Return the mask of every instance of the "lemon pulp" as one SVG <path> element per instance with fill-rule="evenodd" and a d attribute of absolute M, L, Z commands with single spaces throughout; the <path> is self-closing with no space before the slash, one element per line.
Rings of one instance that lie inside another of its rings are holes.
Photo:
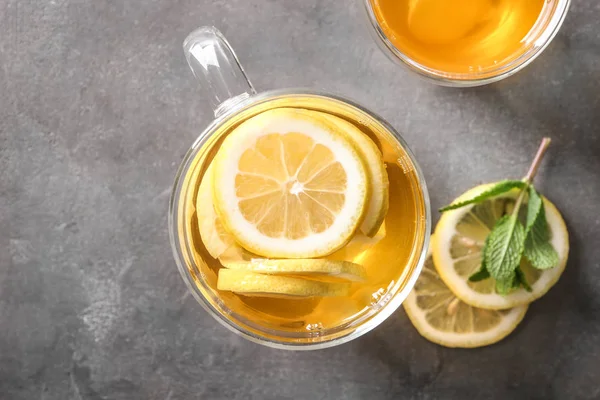
<path fill-rule="evenodd" d="M 295 258 L 320 257 L 334 252 L 349 241 L 364 217 L 367 203 L 369 183 L 363 162 L 353 144 L 343 137 L 336 126 L 310 117 L 290 109 L 275 109 L 260 114 L 239 125 L 225 140 L 214 160 L 213 194 L 217 212 L 227 229 L 244 248 L 254 253 L 271 258 Z"/>

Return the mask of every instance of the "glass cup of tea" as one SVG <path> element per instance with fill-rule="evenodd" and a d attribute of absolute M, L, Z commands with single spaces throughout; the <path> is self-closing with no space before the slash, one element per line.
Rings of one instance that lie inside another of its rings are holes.
<path fill-rule="evenodd" d="M 363 0 L 368 28 L 378 45 L 391 60 L 440 85 L 461 87 L 478 86 L 498 81 L 516 73 L 533 61 L 546 48 L 557 33 L 567 13 L 570 0 L 459 0 L 452 1 L 439 0 Z"/>
<path fill-rule="evenodd" d="M 431 226 L 429 197 L 421 170 L 401 135 L 379 116 L 352 101 L 326 93 L 302 89 L 287 89 L 257 93 L 225 38 L 213 27 L 202 27 L 191 33 L 184 42 L 185 57 L 214 111 L 215 118 L 198 137 L 185 156 L 175 178 L 169 209 L 169 229 L 172 248 L 179 271 L 195 299 L 219 322 L 232 331 L 252 341 L 275 348 L 307 350 L 331 347 L 359 337 L 377 326 L 398 308 L 414 285 L 425 261 Z"/>

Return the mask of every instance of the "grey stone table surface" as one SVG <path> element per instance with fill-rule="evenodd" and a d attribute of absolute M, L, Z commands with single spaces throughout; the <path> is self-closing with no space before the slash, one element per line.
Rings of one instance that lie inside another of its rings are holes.
<path fill-rule="evenodd" d="M 559 35 L 541 57 L 515 77 L 486 87 L 460 90 L 434 86 L 391 63 L 378 49 L 362 25 L 360 1 L 207 0 L 53 1 L 1 0 L 0 15 L 0 399 L 93 399 L 600 399 L 600 23 L 600 1 L 575 0 Z M 566 273 L 548 295 L 532 304 L 522 325 L 502 343 L 473 351 L 441 348 L 420 337 L 401 309 L 370 334 L 347 344 L 318 352 L 284 352 L 249 343 L 221 327 L 188 295 L 172 258 L 167 229 L 167 204 L 175 171 L 184 153 L 211 118 L 211 112 L 185 62 L 180 43 L 191 30 L 205 24 L 217 25 L 231 42 L 258 90 L 306 86 L 351 97 L 385 117 L 403 134 L 419 160 L 427 180 L 434 210 L 474 184 L 523 175 L 543 135 L 551 136 L 554 142 L 539 174 L 538 186 L 562 210 L 571 234 L 571 253 Z"/>

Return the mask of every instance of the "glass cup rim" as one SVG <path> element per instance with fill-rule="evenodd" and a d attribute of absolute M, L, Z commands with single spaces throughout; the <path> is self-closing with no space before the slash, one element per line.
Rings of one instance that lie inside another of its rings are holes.
<path fill-rule="evenodd" d="M 416 73 L 421 77 L 441 86 L 458 87 L 469 87 L 480 86 L 499 81 L 513 75 L 527 66 L 543 52 L 551 42 L 558 32 L 566 16 L 571 0 L 557 0 L 555 8 L 548 18 L 548 26 L 540 32 L 540 36 L 535 39 L 535 44 L 522 54 L 506 63 L 484 73 L 477 72 L 467 73 L 449 73 L 431 68 L 419 63 L 405 54 L 399 49 L 387 38 L 376 17 L 372 7 L 372 0 L 363 0 L 364 12 L 367 23 L 367 27 L 378 46 L 390 60 L 403 66 Z"/>
<path fill-rule="evenodd" d="M 174 257 L 179 271 L 188 289 L 199 304 L 217 321 L 231 331 L 255 343 L 278 349 L 295 350 L 316 350 L 340 345 L 363 335 L 376 327 L 397 310 L 414 286 L 424 264 L 429 246 L 431 227 L 431 213 L 429 196 L 424 176 L 414 155 L 401 135 L 382 117 L 347 98 L 326 92 L 300 88 L 289 88 L 262 92 L 251 96 L 238 104 L 226 113 L 213 120 L 209 125 L 198 137 L 186 153 L 176 173 L 169 204 L 168 220 L 170 241 Z M 392 295 L 391 300 L 369 318 L 356 326 L 346 328 L 349 332 L 328 340 L 313 343 L 309 342 L 290 343 L 259 335 L 226 317 L 210 303 L 204 294 L 200 292 L 192 278 L 182 255 L 180 246 L 177 240 L 178 231 L 176 227 L 177 212 L 182 190 L 182 184 L 191 163 L 202 146 L 220 124 L 239 112 L 263 101 L 267 101 L 279 97 L 295 95 L 319 96 L 343 102 L 362 111 L 378 121 L 382 126 L 386 128 L 407 154 L 413 166 L 420 188 L 424 210 L 424 236 L 423 247 L 419 254 L 415 254 L 416 260 L 413 270 L 405 280 L 404 286 Z"/>

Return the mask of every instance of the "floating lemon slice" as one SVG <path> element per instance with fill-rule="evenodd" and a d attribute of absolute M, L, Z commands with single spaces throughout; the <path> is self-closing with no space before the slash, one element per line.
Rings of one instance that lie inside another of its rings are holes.
<path fill-rule="evenodd" d="M 196 211 L 201 239 L 210 255 L 215 259 L 220 257 L 230 246 L 235 245 L 235 239 L 226 230 L 215 212 L 213 200 L 213 163 L 207 169 L 200 184 L 196 200 Z"/>
<path fill-rule="evenodd" d="M 333 277 L 351 281 L 361 281 L 365 280 L 367 276 L 365 268 L 358 264 L 346 261 L 342 261 L 322 259 L 295 259 L 279 260 L 255 259 L 250 262 L 223 262 L 224 266 L 230 269 L 276 275 L 289 275 L 313 277 L 317 278 L 322 277 Z"/>
<path fill-rule="evenodd" d="M 233 244 L 233 245 L 229 247 L 220 255 L 219 259 L 223 265 L 227 263 L 248 262 L 252 261 L 254 259 L 261 257 L 257 255 L 249 252 L 237 244 Z"/>
<path fill-rule="evenodd" d="M 461 300 L 476 307 L 496 310 L 509 308 L 530 303 L 543 295 L 558 281 L 566 266 L 569 249 L 568 231 L 560 213 L 552 203 L 544 198 L 545 213 L 551 235 L 551 244 L 558 253 L 559 263 L 556 267 L 544 270 L 534 269 L 527 261 L 522 261 L 521 267 L 532 290 L 530 293 L 521 288 L 503 296 L 495 292 L 495 280 L 490 278 L 477 282 L 471 282 L 467 279 L 480 268 L 483 243 L 495 223 L 504 213 L 511 212 L 519 192 L 514 190 L 482 203 L 449 211 L 443 213 L 436 227 L 432 248 L 435 264 L 443 281 Z M 455 202 L 471 198 L 491 187 L 493 184 L 476 186 L 459 197 Z"/>
<path fill-rule="evenodd" d="M 347 121 L 335 116 L 316 111 L 308 110 L 301 110 L 316 119 L 322 118 L 336 125 L 340 131 L 344 133 L 348 139 L 354 142 L 357 149 L 365 164 L 370 184 L 370 196 L 368 200 L 367 209 L 363 221 L 360 226 L 360 231 L 367 236 L 372 237 L 376 235 L 387 214 L 389 207 L 389 182 L 386 169 L 383 160 L 381 152 L 373 140 L 355 126 Z"/>
<path fill-rule="evenodd" d="M 360 247 L 363 251 L 377 244 L 386 237 L 386 226 L 384 221 L 376 233 L 376 234 L 370 237 L 365 235 L 361 233 L 356 233 L 349 242 L 344 248 L 350 247 L 354 249 Z"/>
<path fill-rule="evenodd" d="M 369 181 L 363 162 L 353 142 L 345 138 L 336 125 L 318 120 L 291 109 L 276 109 L 264 112 L 243 122 L 227 136 L 214 160 L 213 193 L 216 211 L 225 227 L 246 250 L 270 258 L 313 258 L 330 254 L 348 242 L 363 219 L 369 194 Z"/>
<path fill-rule="evenodd" d="M 435 343 L 448 347 L 474 348 L 492 344 L 498 342 L 512 332 L 522 320 L 529 306 L 525 305 L 506 310 L 489 310 L 473 307 L 463 302 L 453 294 L 441 279 L 433 264 L 433 259 L 429 254 L 417 283 L 403 304 L 404 308 L 412 323 L 422 336 Z"/>
<path fill-rule="evenodd" d="M 303 297 L 319 297 L 342 296 L 347 296 L 350 288 L 350 283 L 340 283 L 322 282 L 298 278 L 271 275 L 261 274 L 253 272 L 228 269 L 223 268 L 219 270 L 217 285 L 217 289 L 222 290 L 231 291 L 242 295 L 251 296 L 274 297 L 290 297 L 294 298 Z"/>

